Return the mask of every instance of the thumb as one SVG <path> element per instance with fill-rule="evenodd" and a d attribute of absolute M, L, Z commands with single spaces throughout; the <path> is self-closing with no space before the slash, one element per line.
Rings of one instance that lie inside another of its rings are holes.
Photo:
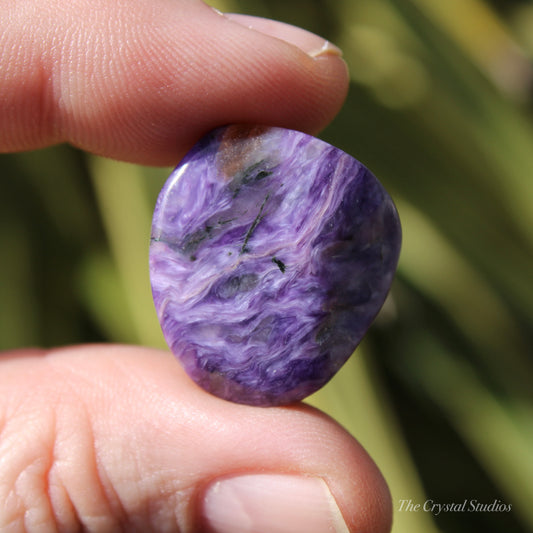
<path fill-rule="evenodd" d="M 85 346 L 44 353 L 22 352 L 5 355 L 0 361 L 0 531 L 138 531 L 311 533 L 329 531 L 387 532 L 390 526 L 390 499 L 386 486 L 374 463 L 353 438 L 326 416 L 306 406 L 265 409 L 233 404 L 208 395 L 189 380 L 169 353 L 149 349 L 118 346 Z"/>
<path fill-rule="evenodd" d="M 331 120 L 343 102 L 348 83 L 345 65 L 336 49 L 321 38 L 292 26 L 244 16 L 223 16 L 198 0 L 130 0 L 126 1 L 42 0 L 38 2 L 9 2 L 4 6 L 0 26 L 0 70 L 3 74 L 0 86 L 0 151 L 25 150 L 65 141 L 98 154 L 139 163 L 165 165 L 175 164 L 187 148 L 206 131 L 222 124 L 242 122 L 274 125 L 316 132 Z"/>

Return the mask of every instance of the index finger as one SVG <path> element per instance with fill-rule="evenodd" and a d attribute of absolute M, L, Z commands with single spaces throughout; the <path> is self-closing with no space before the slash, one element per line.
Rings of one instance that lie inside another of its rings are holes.
<path fill-rule="evenodd" d="M 293 27 L 254 19 L 222 16 L 198 0 L 181 0 L 177 2 L 135 0 L 131 2 L 41 0 L 37 2 L 6 4 L 0 24 L 0 70 L 4 75 L 0 88 L 0 152 L 34 149 L 60 142 L 67 142 L 97 154 L 143 164 L 173 165 L 201 134 L 218 125 L 240 122 L 275 125 L 316 133 L 332 119 L 342 104 L 347 88 L 347 70 L 336 48 L 327 46 L 326 40 Z"/>

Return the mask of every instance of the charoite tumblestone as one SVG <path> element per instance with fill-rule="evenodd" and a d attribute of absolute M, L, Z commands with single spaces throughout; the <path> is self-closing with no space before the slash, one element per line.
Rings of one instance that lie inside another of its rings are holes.
<path fill-rule="evenodd" d="M 235 402 L 263 406 L 286 404 L 306 397 L 324 385 L 351 355 L 383 304 L 393 278 L 400 250 L 401 230 L 394 203 L 375 177 L 357 160 L 325 142 L 296 131 L 267 127 L 229 126 L 215 130 L 198 142 L 173 172 L 159 195 L 154 214 L 150 249 L 150 267 L 153 295 L 165 339 L 191 378 L 210 393 Z"/>

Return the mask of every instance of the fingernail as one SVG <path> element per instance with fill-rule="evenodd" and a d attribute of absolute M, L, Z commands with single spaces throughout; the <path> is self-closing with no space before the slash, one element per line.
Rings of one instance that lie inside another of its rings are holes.
<path fill-rule="evenodd" d="M 284 23 L 268 19 L 238 14 L 224 14 L 228 19 L 245 26 L 248 28 L 285 41 L 301 49 L 310 56 L 314 58 L 326 55 L 342 56 L 342 50 L 323 38 L 315 34 L 298 27 Z"/>
<path fill-rule="evenodd" d="M 318 478 L 309 478 L 284 475 L 268 475 L 247 475 L 216 481 L 206 492 L 203 505 L 203 514 L 210 532 L 217 533 L 291 533 L 297 532 L 314 533 L 335 532 L 349 533 L 341 513 L 326 483 Z"/>

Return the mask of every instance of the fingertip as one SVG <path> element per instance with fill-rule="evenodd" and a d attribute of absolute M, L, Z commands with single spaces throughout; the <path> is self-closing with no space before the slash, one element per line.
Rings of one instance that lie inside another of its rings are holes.
<path fill-rule="evenodd" d="M 270 19 L 247 15 L 230 13 L 222 16 L 229 21 L 246 29 L 246 35 L 235 29 L 235 34 L 245 42 L 264 51 L 262 59 L 267 80 L 284 89 L 284 102 L 276 108 L 272 107 L 267 108 L 271 118 L 261 109 L 266 118 L 258 123 L 297 129 L 308 133 L 315 134 L 322 130 L 334 117 L 342 107 L 348 91 L 349 81 L 348 65 L 343 58 L 342 50 L 334 44 L 320 36 L 296 26 Z M 267 86 L 271 92 L 275 96 L 275 87 Z M 261 98 L 261 89 L 256 92 Z M 285 69 L 290 73 L 287 77 Z"/>
<path fill-rule="evenodd" d="M 229 20 L 237 23 L 247 28 L 261 33 L 265 35 L 279 39 L 297 47 L 311 57 L 315 58 L 328 55 L 342 57 L 342 50 L 338 47 L 324 38 L 306 30 L 289 24 L 269 19 L 247 15 L 228 13 L 229 14 L 221 14 Z"/>
<path fill-rule="evenodd" d="M 251 523 L 270 533 L 300 531 L 364 531 L 370 533 L 386 533 L 391 527 L 391 505 L 387 486 L 376 465 L 358 442 L 328 416 L 306 405 L 271 408 L 260 408 L 230 403 L 210 395 L 194 384 L 168 352 L 129 346 L 94 345 L 63 348 L 47 352 L 45 357 L 35 357 L 39 353 L 31 351 L 3 361 L 0 388 L 11 405 L 23 405 L 25 413 L 40 421 L 52 416 L 55 435 L 39 453 L 49 455 L 51 447 L 61 460 L 54 466 L 55 477 L 63 482 L 65 501 L 76 501 L 79 511 L 76 520 L 85 525 L 91 523 L 96 499 L 102 516 L 111 523 L 129 524 L 133 516 L 142 530 L 167 530 L 177 522 L 185 530 L 247 532 Z M 18 416 L 22 446 L 16 452 L 23 455 L 28 444 L 35 442 L 36 425 L 28 425 L 18 409 L 9 427 L 17 427 Z"/>
<path fill-rule="evenodd" d="M 203 506 L 204 521 L 208 530 L 214 533 L 244 533 L 250 531 L 263 531 L 271 533 L 290 533 L 294 531 L 304 531 L 308 533 L 321 533 L 328 531 L 339 533 L 349 533 L 348 527 L 328 487 L 321 478 L 273 474 L 249 474 L 220 480 L 211 485 L 205 494 Z"/>
<path fill-rule="evenodd" d="M 387 533 L 391 528 L 392 506 L 388 486 L 377 466 L 365 449 L 332 418 L 311 406 L 300 404 L 285 407 L 261 408 L 232 403 L 208 394 L 191 381 L 169 352 L 138 347 L 103 345 L 60 350 L 55 356 L 60 364 L 69 368 L 86 369 L 95 381 L 107 391 L 94 406 L 94 417 L 102 416 L 109 402 L 113 402 L 113 417 L 106 420 L 114 442 L 136 442 L 135 455 L 144 476 L 150 477 L 150 472 L 172 472 L 181 478 L 163 480 L 187 488 L 193 496 L 180 509 L 183 522 L 208 524 L 207 531 L 240 531 L 239 526 L 251 520 L 270 533 L 300 530 L 295 525 L 300 521 L 310 533 L 309 519 L 318 526 L 328 524 L 332 531 L 364 531 L 368 533 Z M 146 498 L 157 498 L 158 487 L 148 484 Z M 116 464 L 108 467 L 108 475 L 121 477 Z M 277 529 L 281 516 L 283 524 L 293 524 L 291 529 Z M 265 515 L 261 510 L 268 499 L 270 512 Z M 239 519 L 233 516 L 240 509 Z"/>
<path fill-rule="evenodd" d="M 313 417 L 319 421 L 321 427 L 315 430 L 316 439 L 323 441 L 330 453 L 322 452 L 323 456 L 331 460 L 324 471 L 324 479 L 344 518 L 349 530 L 355 532 L 364 531 L 368 533 L 389 533 L 392 527 L 393 508 L 389 487 L 382 473 L 370 455 L 360 443 L 332 418 L 322 412 L 304 404 L 305 410 L 310 409 Z"/>
<path fill-rule="evenodd" d="M 233 14 L 220 16 L 210 10 L 203 13 L 205 20 L 190 38 L 196 44 L 192 50 L 183 49 L 181 54 L 188 57 L 189 65 L 177 86 L 173 80 L 166 85 L 178 93 L 174 98 L 166 97 L 169 107 L 159 113 L 166 118 L 153 126 L 155 134 L 160 136 L 157 150 L 139 151 L 135 154 L 144 158 L 153 154 L 152 164 L 175 165 L 189 148 L 202 136 L 215 127 L 233 123 L 248 123 L 282 127 L 317 134 L 328 125 L 343 105 L 348 89 L 349 81 L 348 68 L 339 49 L 324 39 L 300 28 L 272 20 Z M 174 124 L 168 122 L 179 116 Z"/>
<path fill-rule="evenodd" d="M 79 1 L 64 4 L 52 2 L 47 10 L 11 7 L 4 26 L 0 24 L 6 40 L 5 54 L 0 54 L 0 66 L 9 68 L 9 81 L 2 94 L 6 106 L 0 108 L 0 151 L 35 149 L 58 141 L 67 142 L 88 151 L 121 160 L 150 165 L 174 165 L 203 133 L 223 124 L 244 122 L 285 127 L 315 134 L 327 125 L 339 110 L 345 98 L 348 82 L 346 67 L 337 48 L 323 39 L 298 28 L 277 22 L 236 15 L 220 16 L 199 1 L 165 2 L 108 2 L 102 0 L 90 5 Z M 55 4 L 61 4 L 61 9 L 52 9 Z M 21 62 L 20 57 L 32 58 Z"/>

